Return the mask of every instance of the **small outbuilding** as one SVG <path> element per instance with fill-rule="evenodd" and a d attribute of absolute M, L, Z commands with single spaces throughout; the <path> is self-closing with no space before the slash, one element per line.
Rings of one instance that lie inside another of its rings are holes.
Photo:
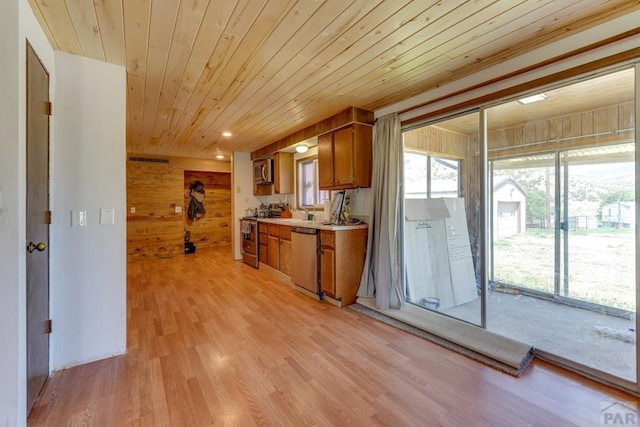
<path fill-rule="evenodd" d="M 606 227 L 622 227 L 627 228 L 634 227 L 636 222 L 635 207 L 635 202 L 631 201 L 616 201 L 602 206 L 602 225 Z"/>
<path fill-rule="evenodd" d="M 526 216 L 526 192 L 514 180 L 508 177 L 503 177 L 494 179 L 493 192 L 493 228 L 494 240 L 498 240 L 502 238 L 525 232 Z"/>

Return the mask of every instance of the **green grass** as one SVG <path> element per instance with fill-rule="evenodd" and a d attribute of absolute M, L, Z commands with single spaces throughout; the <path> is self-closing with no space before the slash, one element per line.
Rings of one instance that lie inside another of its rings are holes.
<path fill-rule="evenodd" d="M 604 305 L 635 311 L 635 234 L 633 229 L 600 228 L 596 229 L 572 231 L 569 234 L 569 293 L 571 297 Z M 554 292 L 554 231 L 549 229 L 529 229 L 524 233 L 504 238 L 494 243 L 494 280 L 546 292 Z"/>

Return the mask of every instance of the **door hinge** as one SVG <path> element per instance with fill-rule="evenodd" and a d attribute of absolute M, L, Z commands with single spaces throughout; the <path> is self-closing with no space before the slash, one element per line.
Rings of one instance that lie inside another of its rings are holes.
<path fill-rule="evenodd" d="M 44 223 L 50 225 L 52 222 L 52 215 L 51 211 L 48 210 L 44 212 Z"/>
<path fill-rule="evenodd" d="M 45 321 L 45 333 L 47 334 L 51 334 L 52 332 L 52 321 L 53 320 L 49 319 Z"/>
<path fill-rule="evenodd" d="M 45 114 L 49 116 L 52 116 L 52 103 L 48 101 L 46 101 L 45 104 Z"/>

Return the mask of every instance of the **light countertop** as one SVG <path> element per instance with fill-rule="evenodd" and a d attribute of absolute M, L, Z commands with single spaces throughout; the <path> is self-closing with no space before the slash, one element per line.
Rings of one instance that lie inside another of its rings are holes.
<path fill-rule="evenodd" d="M 257 218 L 258 222 L 275 224 L 288 226 L 312 228 L 323 230 L 339 231 L 361 229 L 368 228 L 368 225 L 363 223 L 358 224 L 344 225 L 324 224 L 320 221 L 314 221 L 291 218 Z"/>

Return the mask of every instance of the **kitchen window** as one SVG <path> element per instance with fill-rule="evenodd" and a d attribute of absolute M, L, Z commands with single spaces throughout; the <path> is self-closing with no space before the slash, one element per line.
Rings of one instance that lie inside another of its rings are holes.
<path fill-rule="evenodd" d="M 329 191 L 319 190 L 318 181 L 318 162 L 317 157 L 313 157 L 298 161 L 297 172 L 297 183 L 298 205 L 299 208 L 311 208 L 322 203 L 330 198 Z"/>

